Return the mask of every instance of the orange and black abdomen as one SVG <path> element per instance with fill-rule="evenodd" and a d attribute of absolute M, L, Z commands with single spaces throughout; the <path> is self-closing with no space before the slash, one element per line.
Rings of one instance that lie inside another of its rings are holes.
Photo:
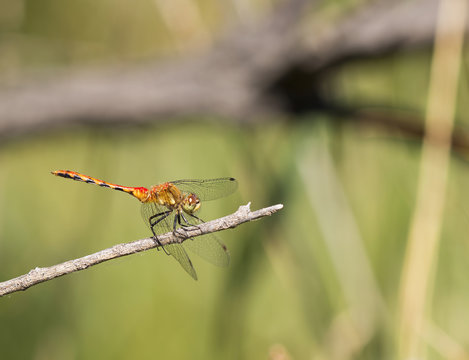
<path fill-rule="evenodd" d="M 98 186 L 111 188 L 116 190 L 125 191 L 123 187 L 119 185 L 108 183 L 104 181 L 88 176 L 73 171 L 65 170 L 58 170 L 51 173 L 54 174 L 54 175 L 75 180 L 98 185 Z"/>
<path fill-rule="evenodd" d="M 51 172 L 54 175 L 74 180 L 97 185 L 103 187 L 105 187 L 125 192 L 137 197 L 140 201 L 144 201 L 148 196 L 148 189 L 141 187 L 128 187 L 110 183 L 85 175 L 73 171 L 65 170 L 59 170 Z"/>

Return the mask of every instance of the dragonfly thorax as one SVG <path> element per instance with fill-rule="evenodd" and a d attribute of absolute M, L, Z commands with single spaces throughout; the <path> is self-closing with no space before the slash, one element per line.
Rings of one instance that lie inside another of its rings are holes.
<path fill-rule="evenodd" d="M 200 207 L 200 200 L 196 194 L 192 193 L 186 193 L 181 191 L 178 187 L 171 183 L 166 183 L 152 187 L 150 192 L 151 194 L 147 201 L 143 202 L 154 202 L 167 208 L 171 210 L 183 211 L 189 214 L 196 212 Z"/>
<path fill-rule="evenodd" d="M 170 183 L 164 183 L 164 184 L 153 186 L 150 191 L 150 196 L 146 202 L 153 202 L 171 209 L 177 208 L 182 201 L 183 197 L 181 191 L 177 187 Z"/>

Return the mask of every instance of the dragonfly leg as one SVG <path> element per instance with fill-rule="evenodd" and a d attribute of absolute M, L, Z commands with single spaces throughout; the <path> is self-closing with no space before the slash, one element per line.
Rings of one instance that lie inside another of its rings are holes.
<path fill-rule="evenodd" d="M 181 216 L 184 221 L 187 225 L 182 225 L 181 223 L 181 226 L 186 226 L 184 227 L 193 226 L 197 226 L 197 224 L 193 224 L 189 222 L 186 218 L 182 212 L 181 215 Z M 202 220 L 197 217 L 193 215 L 190 216 L 192 216 L 202 222 L 203 222 Z"/>
<path fill-rule="evenodd" d="M 197 226 L 199 224 L 194 224 L 190 223 L 184 215 L 185 214 L 181 213 L 181 217 L 186 224 L 182 224 L 180 221 L 180 219 L 178 220 L 182 228 L 183 227 Z M 187 214 L 198 220 L 199 222 L 204 223 L 204 221 L 198 217 L 194 215 L 190 214 Z M 192 237 L 191 240 L 193 240 Z"/>
<path fill-rule="evenodd" d="M 182 212 L 176 217 L 178 217 L 177 221 L 181 228 L 182 229 L 186 232 L 186 227 L 193 226 L 192 224 L 188 223 Z M 181 219 L 182 218 L 187 224 L 187 225 L 182 222 Z M 192 241 L 192 238 L 191 239 Z"/>
<path fill-rule="evenodd" d="M 169 254 L 167 250 L 166 250 L 159 240 L 154 228 L 157 224 L 166 218 L 170 215 L 172 211 L 168 209 L 168 211 L 157 214 L 154 215 L 149 218 L 150 227 L 153 234 L 155 240 L 159 246 L 158 251 L 161 247 L 168 256 Z M 153 219 L 157 220 L 153 222 Z M 160 217 L 157 219 L 155 218 Z"/>
<path fill-rule="evenodd" d="M 173 232 L 175 235 L 180 234 L 185 235 L 186 233 L 185 227 L 194 226 L 193 224 L 188 223 L 184 216 L 181 211 L 181 213 L 178 213 L 175 217 L 173 227 Z M 189 225 L 184 224 L 181 220 L 181 217 L 185 222 Z M 182 233 L 178 232 L 178 230 L 183 230 L 185 231 Z M 177 224 L 179 224 L 180 228 L 179 229 L 177 228 Z"/>
<path fill-rule="evenodd" d="M 200 218 L 195 215 L 191 214 L 187 214 L 194 218 L 201 222 L 201 223 L 205 223 L 205 221 L 204 221 Z"/>
<path fill-rule="evenodd" d="M 177 213 L 175 217 L 173 223 L 173 235 L 174 233 L 177 237 L 178 233 L 179 235 L 177 226 L 178 224 L 182 227 L 183 225 L 181 223 L 180 213 Z"/>
<path fill-rule="evenodd" d="M 171 210 L 169 210 L 167 211 L 161 212 L 151 216 L 148 220 L 149 220 L 150 223 L 150 225 L 153 219 L 161 216 L 164 215 L 171 213 Z M 157 223 L 159 222 L 158 220 Z"/>

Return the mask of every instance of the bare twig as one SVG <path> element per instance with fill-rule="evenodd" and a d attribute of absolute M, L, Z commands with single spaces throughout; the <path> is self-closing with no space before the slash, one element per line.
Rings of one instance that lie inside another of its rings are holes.
<path fill-rule="evenodd" d="M 106 261 L 155 248 L 159 246 L 153 238 L 147 238 L 127 243 L 119 244 L 107 249 L 79 258 L 67 261 L 53 266 L 42 268 L 37 267 L 26 274 L 10 280 L 0 283 L 0 297 L 18 291 L 23 291 L 34 285 L 71 273 L 82 270 Z M 243 223 L 255 220 L 265 216 L 269 216 L 283 208 L 282 204 L 276 205 L 251 212 L 250 207 L 250 202 L 246 205 L 242 206 L 233 214 L 208 222 L 193 227 L 185 228 L 186 233 L 177 236 L 172 233 L 168 233 L 157 237 L 163 246 L 174 243 L 181 243 L 190 238 L 235 227 Z"/>

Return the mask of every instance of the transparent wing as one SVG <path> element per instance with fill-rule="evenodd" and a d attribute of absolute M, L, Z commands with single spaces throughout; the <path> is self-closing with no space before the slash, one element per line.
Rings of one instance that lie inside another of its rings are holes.
<path fill-rule="evenodd" d="M 190 276 L 196 280 L 197 280 L 197 275 L 195 270 L 189 257 L 184 249 L 181 244 L 171 244 L 169 245 L 165 245 L 164 247 L 169 253 L 171 255 L 179 262 L 182 267 Z M 185 242 L 190 241 L 189 239 Z"/>
<path fill-rule="evenodd" d="M 183 192 L 188 193 L 194 193 L 200 200 L 205 201 L 214 200 L 231 194 L 235 192 L 238 186 L 237 182 L 234 178 L 226 177 L 224 178 L 211 179 L 201 180 L 182 180 L 170 181 L 175 185 Z"/>
<path fill-rule="evenodd" d="M 213 234 L 207 234 L 199 237 L 189 239 L 184 242 L 184 246 L 202 258 L 211 263 L 217 266 L 224 267 L 228 266 L 230 261 L 229 251 L 225 245 L 219 241 L 217 237 Z M 195 225 L 203 222 L 201 219 L 191 218 L 191 220 L 187 219 Z"/>
<path fill-rule="evenodd" d="M 158 214 L 162 214 L 168 211 L 167 207 L 151 202 L 147 203 L 143 203 L 141 209 L 141 214 L 144 221 L 147 226 L 151 229 L 150 220 L 154 217 L 156 218 Z M 163 234 L 168 232 L 173 231 L 173 226 L 174 214 L 171 216 L 169 216 L 155 225 L 153 229 L 154 229 L 156 234 Z"/>
<path fill-rule="evenodd" d="M 213 234 L 208 234 L 203 236 L 189 239 L 184 242 L 184 246 L 194 253 L 214 265 L 222 267 L 228 267 L 230 260 L 229 252 L 225 245 L 218 240 Z"/>
<path fill-rule="evenodd" d="M 197 281 L 197 275 L 195 270 L 189 257 L 181 244 L 170 244 L 163 247 L 171 256 L 175 258 L 186 272 Z M 141 210 L 142 216 L 146 224 L 151 228 L 150 220 L 153 216 L 166 213 L 168 209 L 155 203 L 143 203 Z M 173 226 L 175 214 L 175 210 L 171 214 L 159 222 L 154 228 L 155 232 L 157 235 L 173 231 Z"/>

